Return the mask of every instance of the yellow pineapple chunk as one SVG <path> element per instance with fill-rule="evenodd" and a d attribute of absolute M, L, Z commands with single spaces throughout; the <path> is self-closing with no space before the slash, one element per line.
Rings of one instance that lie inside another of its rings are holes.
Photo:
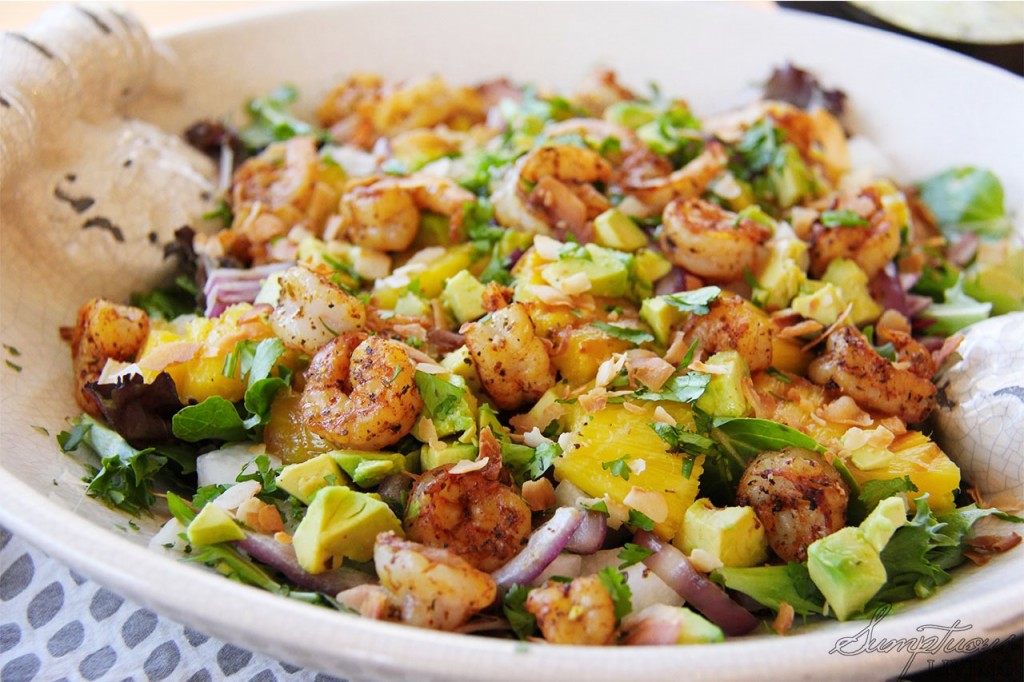
<path fill-rule="evenodd" d="M 558 353 L 552 357 L 552 362 L 569 384 L 574 387 L 580 386 L 594 379 L 601 364 L 615 353 L 627 351 L 633 345 L 628 341 L 612 337 L 596 327 L 587 325 L 566 332 L 565 341 Z"/>
<path fill-rule="evenodd" d="M 302 419 L 299 393 L 289 390 L 280 390 L 271 405 L 270 418 L 264 430 L 264 437 L 267 447 L 267 453 L 277 457 L 286 464 L 303 462 L 333 449 L 331 445 L 308 429 Z"/>
<path fill-rule="evenodd" d="M 581 414 L 564 455 L 555 461 L 555 476 L 558 481 L 567 480 L 592 497 L 602 497 L 606 494 L 613 500 L 628 506 L 658 509 L 661 504 L 652 504 L 651 493 L 658 493 L 664 500 L 664 518 L 655 518 L 654 532 L 663 539 L 671 539 L 679 530 L 686 510 L 697 498 L 699 479 L 703 469 L 703 457 L 697 458 L 688 479 L 682 475 L 682 455 L 669 452 L 669 447 L 649 426 L 655 419 L 656 403 L 645 403 L 639 412 L 629 411 L 621 405 L 609 405 L 594 414 Z M 677 403 L 659 403 L 680 424 L 692 423 L 692 416 L 688 406 Z M 620 476 L 601 466 L 624 458 L 625 468 Z"/>
<path fill-rule="evenodd" d="M 955 506 L 955 491 L 959 488 L 961 475 L 958 467 L 935 443 L 922 433 L 911 431 L 897 438 L 887 449 L 894 454 L 885 466 L 862 471 L 852 464 L 848 465 L 852 474 L 859 484 L 872 480 L 884 480 L 908 476 L 919 491 L 906 494 L 908 501 L 927 493 L 929 505 L 936 513 L 954 510 Z"/>

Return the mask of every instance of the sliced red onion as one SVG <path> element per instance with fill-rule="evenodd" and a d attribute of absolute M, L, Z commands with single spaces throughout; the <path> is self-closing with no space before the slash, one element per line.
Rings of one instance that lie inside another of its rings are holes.
<path fill-rule="evenodd" d="M 369 574 L 349 568 L 341 568 L 318 574 L 311 574 L 299 565 L 292 545 L 279 542 L 270 535 L 255 533 L 246 533 L 246 538 L 234 543 L 236 547 L 243 550 L 254 559 L 280 572 L 293 583 L 307 589 L 332 596 L 345 590 L 361 585 L 375 583 L 374 577 Z"/>
<path fill-rule="evenodd" d="M 557 510 L 552 518 L 536 530 L 530 537 L 526 547 L 506 564 L 491 574 L 498 586 L 504 590 L 516 585 L 525 585 L 531 583 L 564 549 L 570 538 L 583 521 L 585 515 L 582 510 L 563 506 Z"/>
<path fill-rule="evenodd" d="M 206 301 L 205 317 L 217 317 L 229 306 L 238 303 L 252 303 L 260 291 L 264 282 L 270 275 L 293 266 L 291 262 L 269 264 L 251 268 L 213 268 L 208 274 L 202 290 Z"/>
<path fill-rule="evenodd" d="M 757 627 L 760 621 L 749 612 L 731 599 L 721 588 L 695 569 L 683 553 L 672 545 L 663 542 L 650 532 L 640 531 L 634 537 L 634 542 L 656 553 L 643 560 L 645 564 L 659 577 L 686 599 L 687 603 L 700 612 L 730 636 L 743 635 Z"/>
<path fill-rule="evenodd" d="M 685 273 L 681 268 L 673 266 L 667 275 L 658 280 L 654 288 L 654 294 L 659 296 L 679 292 L 685 290 Z"/>
<path fill-rule="evenodd" d="M 906 292 L 903 287 L 894 267 L 890 264 L 875 275 L 869 283 L 869 290 L 873 299 L 885 309 L 891 309 L 897 311 L 909 319 L 911 315 L 909 309 Z"/>
<path fill-rule="evenodd" d="M 573 553 L 586 555 L 592 554 L 602 548 L 607 535 L 607 518 L 604 513 L 593 511 L 587 511 L 582 521 L 565 546 L 566 550 Z"/>

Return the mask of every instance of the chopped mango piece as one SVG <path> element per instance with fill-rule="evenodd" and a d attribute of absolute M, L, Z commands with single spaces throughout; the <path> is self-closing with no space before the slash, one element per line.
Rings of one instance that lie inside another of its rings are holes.
<path fill-rule="evenodd" d="M 615 353 L 627 351 L 633 345 L 626 340 L 614 338 L 596 327 L 588 325 L 571 330 L 567 333 L 564 344 L 558 353 L 552 357 L 552 362 L 571 386 L 580 386 L 594 379 L 601 364 Z"/>

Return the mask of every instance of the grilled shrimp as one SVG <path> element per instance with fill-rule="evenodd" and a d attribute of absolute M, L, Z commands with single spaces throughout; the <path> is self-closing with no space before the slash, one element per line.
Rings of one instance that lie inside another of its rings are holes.
<path fill-rule="evenodd" d="M 586 147 L 564 144 L 540 147 L 526 154 L 506 176 L 492 196 L 496 218 L 502 225 L 536 233 L 549 234 L 554 230 L 557 234 L 570 233 L 583 240 L 588 240 L 588 222 L 608 207 L 607 201 L 589 183 L 606 182 L 611 178 L 612 167 L 599 153 Z"/>
<path fill-rule="evenodd" d="M 72 359 L 77 385 L 76 399 L 82 409 L 94 416 L 100 416 L 100 412 L 95 402 L 85 390 L 87 384 L 98 380 L 108 359 L 124 362 L 134 360 L 146 341 L 150 327 L 148 315 L 143 310 L 129 306 L 120 305 L 101 299 L 92 299 L 79 310 L 76 325 L 72 331 L 70 340 Z"/>
<path fill-rule="evenodd" d="M 772 235 L 772 230 L 749 218 L 743 218 L 716 205 L 698 198 L 674 200 L 665 207 L 660 242 L 666 257 L 672 262 L 701 277 L 721 282 L 738 280 L 746 270 L 752 270 L 760 254 L 761 247 Z"/>
<path fill-rule="evenodd" d="M 765 369 L 771 365 L 773 356 L 772 325 L 764 314 L 738 296 L 723 293 L 710 307 L 709 313 L 702 315 L 691 314 L 681 327 L 687 345 L 699 339 L 699 347 L 709 355 L 722 350 L 734 349 L 745 359 L 751 371 Z"/>
<path fill-rule="evenodd" d="M 378 450 L 394 444 L 411 431 L 425 404 L 414 381 L 415 365 L 403 344 L 377 336 L 365 337 L 361 334 L 350 333 L 341 335 L 325 344 L 314 356 L 306 374 L 306 385 L 300 398 L 303 421 L 309 429 L 335 446 L 367 450 Z"/>
<path fill-rule="evenodd" d="M 552 582 L 529 592 L 524 608 L 534 615 L 545 640 L 551 643 L 577 645 L 605 645 L 613 642 L 616 626 L 614 603 L 610 595 L 598 577 L 592 575 L 575 578 L 569 583 Z"/>
<path fill-rule="evenodd" d="M 879 355 L 864 336 L 853 327 L 841 327 L 828 336 L 825 352 L 811 363 L 808 370 L 808 377 L 816 384 L 838 388 L 862 406 L 899 417 L 907 423 L 921 423 L 931 412 L 935 405 L 936 388 L 931 379 L 937 368 L 927 350 L 905 332 L 879 327 L 877 334 L 881 344 L 892 343 L 898 360 L 894 363 Z"/>
<path fill-rule="evenodd" d="M 297 266 L 289 269 L 280 276 L 280 294 L 278 302 L 269 318 L 273 331 L 287 346 L 312 355 L 322 346 L 339 334 L 360 331 L 364 328 L 367 316 L 364 304 L 332 283 L 329 276 L 303 266 Z"/>
<path fill-rule="evenodd" d="M 408 538 L 431 547 L 447 548 L 479 570 L 490 572 L 502 566 L 519 552 L 526 543 L 532 527 L 530 508 L 508 482 L 501 482 L 503 471 L 500 448 L 489 428 L 480 432 L 480 451 L 477 462 L 486 462 L 481 468 L 460 473 L 451 473 L 452 465 L 443 465 L 426 472 L 416 483 L 410 492 L 404 525 Z"/>
<path fill-rule="evenodd" d="M 492 604 L 497 597 L 497 587 L 490 575 L 474 567 L 454 553 L 438 547 L 429 547 L 402 539 L 390 532 L 378 535 L 374 546 L 374 561 L 381 585 L 402 622 L 415 626 L 451 631 L 464 624 L 471 616 Z"/>
<path fill-rule="evenodd" d="M 774 552 L 785 561 L 805 561 L 807 548 L 814 541 L 837 531 L 845 525 L 849 492 L 838 471 L 816 452 L 797 448 L 787 448 L 782 451 L 763 452 L 748 465 L 739 483 L 737 494 L 737 504 L 752 507 L 765 528 L 769 543 Z"/>
<path fill-rule="evenodd" d="M 623 187 L 625 191 L 647 206 L 652 213 L 662 211 L 673 199 L 686 199 L 700 196 L 708 184 L 725 168 L 727 156 L 721 144 L 714 142 L 708 144 L 703 152 L 683 167 L 665 176 L 639 178 L 625 182 Z"/>
<path fill-rule="evenodd" d="M 380 178 L 350 189 L 342 196 L 339 207 L 340 222 L 337 228 L 338 236 L 359 246 L 384 251 L 401 251 L 412 245 L 419 228 L 421 211 L 425 210 L 448 215 L 451 219 L 452 230 L 456 232 L 461 224 L 464 204 L 474 199 L 474 194 L 447 179 L 430 177 L 410 178 Z"/>
<path fill-rule="evenodd" d="M 549 357 L 547 345 L 537 335 L 533 324 L 523 303 L 513 303 L 507 307 L 497 310 L 478 321 L 464 326 L 462 332 L 483 386 L 499 408 L 509 410 L 514 409 L 527 402 L 535 401 L 556 382 L 556 370 Z"/>
<path fill-rule="evenodd" d="M 835 258 L 850 258 L 871 278 L 891 262 L 899 250 L 901 224 L 894 221 L 886 211 L 876 190 L 869 188 L 862 191 L 856 198 L 849 200 L 839 200 L 836 209 L 853 211 L 868 224 L 827 228 L 819 221 L 813 225 L 809 239 L 810 273 L 813 277 L 820 277 Z"/>

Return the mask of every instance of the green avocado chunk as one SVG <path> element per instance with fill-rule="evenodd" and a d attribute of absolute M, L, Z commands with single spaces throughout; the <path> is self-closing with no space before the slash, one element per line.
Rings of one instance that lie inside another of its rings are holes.
<path fill-rule="evenodd" d="M 245 535 L 242 529 L 227 511 L 213 504 L 206 504 L 189 525 L 186 532 L 189 542 L 195 545 L 208 545 L 244 539 Z"/>
<path fill-rule="evenodd" d="M 594 220 L 595 238 L 599 245 L 625 251 L 635 251 L 649 244 L 649 239 L 642 229 L 629 217 L 617 209 L 611 208 L 598 215 Z"/>
<path fill-rule="evenodd" d="M 326 453 L 351 479 L 358 487 L 367 488 L 375 487 L 387 476 L 407 470 L 407 456 L 400 453 L 382 452 L 368 452 L 353 450 L 337 450 Z"/>
<path fill-rule="evenodd" d="M 302 502 L 308 505 L 317 491 L 324 487 L 331 485 L 348 484 L 347 479 L 329 453 L 325 453 L 312 458 L 306 461 L 285 466 L 277 477 L 276 482 L 278 486 Z"/>
<path fill-rule="evenodd" d="M 682 528 L 682 550 L 688 554 L 699 548 L 713 555 L 726 567 L 750 567 L 762 564 L 768 559 L 768 544 L 765 529 L 750 506 L 717 508 L 706 498 L 696 500 L 686 511 Z"/>
<path fill-rule="evenodd" d="M 619 253 L 593 244 L 589 244 L 578 249 L 578 253 L 566 256 L 557 261 L 544 266 L 540 272 L 544 280 L 553 285 L 580 273 L 586 276 L 591 285 L 588 293 L 598 296 L 621 297 L 629 292 L 629 265 L 632 257 L 624 253 Z"/>
<path fill-rule="evenodd" d="M 421 449 L 421 464 L 424 472 L 442 465 L 453 463 L 464 460 L 474 460 L 478 453 L 478 447 L 470 443 L 455 443 L 441 449 L 433 448 L 427 444 L 423 445 Z"/>
<path fill-rule="evenodd" d="M 446 282 L 441 297 L 442 303 L 449 309 L 460 324 L 478 319 L 486 313 L 483 304 L 484 285 L 468 271 L 462 270 Z"/>
<path fill-rule="evenodd" d="M 345 486 L 330 486 L 320 490 L 314 497 L 293 536 L 292 542 L 298 562 L 303 569 L 310 573 L 316 574 L 339 567 L 345 557 L 360 563 L 372 559 L 375 540 L 378 534 L 389 531 L 403 535 L 401 523 L 386 503 L 371 495 L 354 491 Z"/>
<path fill-rule="evenodd" d="M 741 355 L 736 350 L 726 350 L 713 354 L 704 364 L 725 369 L 725 373 L 713 375 L 704 392 L 696 402 L 695 405 L 709 414 L 719 417 L 745 417 L 751 415 L 753 410 L 744 394 L 743 385 L 745 380 L 751 376 L 748 365 Z"/>

